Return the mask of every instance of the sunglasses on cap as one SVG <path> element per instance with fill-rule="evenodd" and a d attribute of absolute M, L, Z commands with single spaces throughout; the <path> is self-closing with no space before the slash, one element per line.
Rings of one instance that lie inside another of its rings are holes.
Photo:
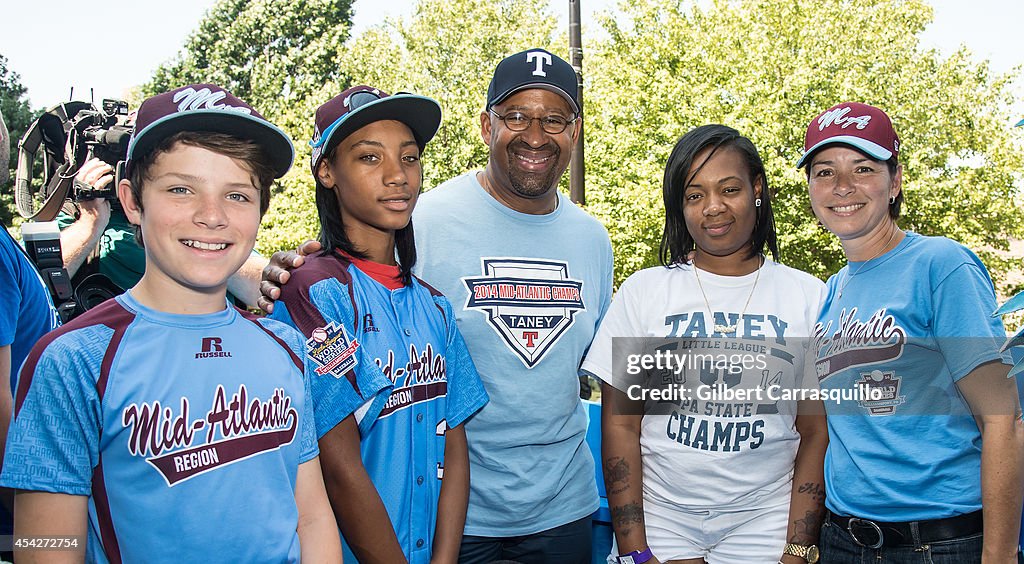
<path fill-rule="evenodd" d="M 390 96 L 375 88 L 365 86 L 359 87 L 355 91 L 350 93 L 343 99 L 342 104 L 344 110 L 342 114 L 324 130 L 320 137 L 315 140 L 310 142 L 311 147 L 320 147 L 329 139 L 336 128 L 352 113 L 362 107 Z M 409 92 L 397 92 L 393 95 L 410 94 Z"/>

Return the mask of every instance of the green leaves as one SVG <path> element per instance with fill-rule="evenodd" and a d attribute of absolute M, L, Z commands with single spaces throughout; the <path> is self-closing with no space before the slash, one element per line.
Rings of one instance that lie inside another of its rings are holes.
<path fill-rule="evenodd" d="M 999 282 L 1016 264 L 1006 257 L 1007 239 L 1024 237 L 1019 211 L 1024 170 L 1024 128 L 1012 130 L 1024 103 L 1009 87 L 1012 76 L 997 76 L 963 49 L 947 58 L 920 45 L 919 37 L 932 18 L 932 8 L 922 0 L 721 0 L 697 3 L 680 0 L 622 0 L 616 10 L 599 18 L 598 29 L 585 29 L 585 89 L 587 209 L 607 225 L 615 248 L 617 283 L 639 268 L 656 264 L 664 216 L 661 189 L 664 163 L 675 141 L 689 129 L 707 123 L 725 123 L 754 140 L 767 166 L 784 262 L 824 278 L 845 263 L 837 240 L 818 225 L 809 208 L 804 173 L 795 169 L 807 124 L 819 111 L 847 99 L 875 104 L 889 112 L 902 139 L 906 203 L 900 225 L 924 234 L 946 235 L 976 249 Z M 147 94 L 195 80 L 221 82 L 292 134 L 298 153 L 295 167 L 275 195 L 261 231 L 259 249 L 265 254 L 315 236 L 317 225 L 308 147 L 315 107 L 351 84 L 369 84 L 390 91 L 410 91 L 438 98 L 445 114 L 440 131 L 425 153 L 425 190 L 486 162 L 488 150 L 479 137 L 479 118 L 493 68 L 502 57 L 529 47 L 543 47 L 567 56 L 568 48 L 547 3 L 506 0 L 418 0 L 411 17 L 386 23 L 349 39 L 350 0 L 221 0 L 200 24 L 177 59 L 158 68 Z"/>
<path fill-rule="evenodd" d="M 754 0 L 713 2 L 705 11 L 686 3 L 665 0 L 623 0 L 619 14 L 602 19 L 603 37 L 587 45 L 587 193 L 590 210 L 608 224 L 615 245 L 617 282 L 640 266 L 655 264 L 663 217 L 660 191 L 662 167 L 675 140 L 693 126 L 719 122 L 736 128 L 756 142 L 769 173 L 784 262 L 825 278 L 845 263 L 835 238 L 819 227 L 809 208 L 804 174 L 793 167 L 802 150 L 805 126 L 820 111 L 845 99 L 875 104 L 889 112 L 902 139 L 906 202 L 902 226 L 924 234 L 947 235 L 980 252 L 998 280 L 1011 265 L 992 250 L 1006 248 L 1007 238 L 1023 236 L 1017 210 L 1024 151 L 1011 138 L 1009 104 L 1021 105 L 1008 88 L 1008 77 L 993 77 L 985 64 L 974 64 L 963 49 L 944 61 L 937 52 L 920 48 L 918 37 L 931 19 L 931 7 L 916 0 Z"/>
<path fill-rule="evenodd" d="M 11 227 L 13 218 L 16 214 L 14 203 L 13 188 L 17 164 L 18 142 L 31 124 L 35 116 L 29 105 L 27 97 L 27 90 L 21 83 L 19 74 L 8 69 L 8 62 L 5 56 L 0 55 L 0 110 L 9 134 L 9 162 L 0 162 L 0 166 L 9 169 L 9 180 L 5 183 L 0 184 L 0 222 Z"/>

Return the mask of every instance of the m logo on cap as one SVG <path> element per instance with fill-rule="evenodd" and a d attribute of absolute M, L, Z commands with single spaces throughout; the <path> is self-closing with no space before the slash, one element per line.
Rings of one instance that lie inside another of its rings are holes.
<path fill-rule="evenodd" d="M 227 93 L 221 90 L 214 92 L 207 88 L 203 88 L 197 91 L 191 87 L 187 87 L 173 94 L 173 102 L 178 103 L 178 111 L 181 112 L 205 108 L 219 110 L 219 109 L 236 111 L 247 114 L 252 114 L 251 108 L 233 106 L 217 103 L 227 97 Z"/>
<path fill-rule="evenodd" d="M 827 111 L 820 116 L 818 120 L 818 127 L 819 131 L 823 130 L 831 125 L 836 125 L 845 130 L 850 124 L 856 124 L 857 129 L 862 130 L 867 127 L 871 119 L 871 115 L 865 115 L 857 117 L 846 117 L 847 114 L 852 111 L 848 106 Z"/>
<path fill-rule="evenodd" d="M 543 69 L 543 65 L 552 65 L 552 59 L 550 54 L 540 51 L 533 51 L 526 54 L 527 64 L 536 60 L 536 68 L 531 74 L 537 76 L 546 77 L 547 73 Z"/>

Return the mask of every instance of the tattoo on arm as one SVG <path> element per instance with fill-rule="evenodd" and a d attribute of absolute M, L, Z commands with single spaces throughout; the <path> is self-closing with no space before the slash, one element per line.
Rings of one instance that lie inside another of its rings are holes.
<path fill-rule="evenodd" d="M 611 514 L 614 531 L 624 535 L 629 533 L 633 525 L 644 523 L 643 509 L 639 503 L 629 503 L 621 506 L 615 506 L 611 508 Z"/>
<path fill-rule="evenodd" d="M 795 521 L 794 531 L 787 542 L 796 544 L 807 545 L 815 544 L 819 538 L 820 530 L 824 517 L 824 509 L 816 509 L 818 510 L 807 511 L 804 517 Z"/>
<path fill-rule="evenodd" d="M 613 494 L 617 494 L 626 490 L 629 486 L 630 470 L 628 462 L 622 457 L 613 457 L 605 460 L 604 471 L 604 476 L 608 493 Z"/>
<path fill-rule="evenodd" d="M 820 503 L 824 501 L 825 497 L 825 490 L 822 484 L 819 483 L 807 482 L 798 487 L 798 493 L 811 495 L 816 503 Z"/>

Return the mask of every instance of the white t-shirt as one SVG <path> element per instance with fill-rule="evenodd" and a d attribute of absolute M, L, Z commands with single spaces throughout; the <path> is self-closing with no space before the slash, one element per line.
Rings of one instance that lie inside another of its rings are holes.
<path fill-rule="evenodd" d="M 702 293 L 692 265 L 647 268 L 632 275 L 620 287 L 586 357 L 582 369 L 625 393 L 638 377 L 624 373 L 626 352 L 636 353 L 636 341 L 616 340 L 615 371 L 613 367 L 613 337 L 645 337 L 644 352 L 651 353 L 656 341 L 661 349 L 672 348 L 676 363 L 653 372 L 655 380 L 689 389 L 690 397 L 658 402 L 647 401 L 640 439 L 643 467 L 644 499 L 691 508 L 765 507 L 788 498 L 799 437 L 795 427 L 797 400 L 777 399 L 784 391 L 814 386 L 813 369 L 806 370 L 808 339 L 824 298 L 824 284 L 810 275 L 766 259 L 760 272 L 733 278 L 699 270 Z M 724 394 L 745 388 L 748 398 L 738 401 Z M 716 331 L 714 326 L 736 326 L 735 332 Z M 648 381 L 646 388 L 667 388 Z M 743 370 L 728 368 L 746 363 Z"/>

